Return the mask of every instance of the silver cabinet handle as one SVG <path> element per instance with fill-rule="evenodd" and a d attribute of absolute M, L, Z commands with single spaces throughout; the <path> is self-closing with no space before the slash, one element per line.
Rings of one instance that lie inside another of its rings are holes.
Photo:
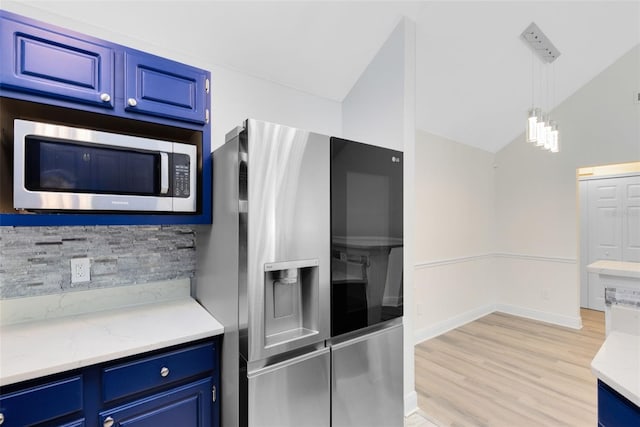
<path fill-rule="evenodd" d="M 107 93 L 103 93 L 100 95 L 100 99 L 104 102 L 109 102 L 111 100 L 111 96 Z"/>
<path fill-rule="evenodd" d="M 136 99 L 132 98 L 129 98 L 128 101 L 127 100 L 129 106 L 134 107 L 138 104 L 137 103 Z"/>
<path fill-rule="evenodd" d="M 103 423 L 103 427 L 111 427 L 113 426 L 115 422 L 113 418 L 109 416 L 109 417 L 106 418 Z"/>
<path fill-rule="evenodd" d="M 5 419 L 4 414 L 2 413 L 0 413 L 0 425 L 2 425 L 4 423 Z"/>
<path fill-rule="evenodd" d="M 162 367 L 160 373 L 162 377 L 166 377 L 168 376 L 170 372 L 169 368 L 165 367 Z"/>

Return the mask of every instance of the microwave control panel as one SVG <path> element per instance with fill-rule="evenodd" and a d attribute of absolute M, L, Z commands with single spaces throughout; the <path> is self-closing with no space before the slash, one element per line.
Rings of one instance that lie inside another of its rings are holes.
<path fill-rule="evenodd" d="M 188 198 L 190 195 L 190 157 L 185 154 L 177 154 L 173 153 L 173 197 L 177 197 Z"/>

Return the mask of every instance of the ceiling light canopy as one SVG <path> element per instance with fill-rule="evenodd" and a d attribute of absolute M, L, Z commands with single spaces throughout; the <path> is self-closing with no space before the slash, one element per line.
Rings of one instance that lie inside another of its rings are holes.
<path fill-rule="evenodd" d="M 544 63 L 551 63 L 557 59 L 561 54 L 533 21 L 522 33 L 521 36 L 524 40 Z"/>

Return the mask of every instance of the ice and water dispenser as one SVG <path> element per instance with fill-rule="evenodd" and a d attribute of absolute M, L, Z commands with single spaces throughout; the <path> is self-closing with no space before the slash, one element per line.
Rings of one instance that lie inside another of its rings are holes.
<path fill-rule="evenodd" d="M 264 311 L 265 316 L 264 327 L 264 338 L 265 348 L 269 348 L 286 343 L 293 343 L 297 340 L 318 334 L 318 308 L 319 262 L 316 258 L 311 260 L 271 263 L 265 264 L 264 281 L 265 286 Z"/>

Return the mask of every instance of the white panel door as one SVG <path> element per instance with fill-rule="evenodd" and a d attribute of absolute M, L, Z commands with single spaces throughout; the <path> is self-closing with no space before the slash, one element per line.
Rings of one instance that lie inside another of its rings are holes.
<path fill-rule="evenodd" d="M 634 176 L 621 179 L 622 213 L 622 256 L 621 260 L 631 262 L 640 262 L 640 176 Z"/>
<path fill-rule="evenodd" d="M 621 193 L 622 186 L 619 179 L 613 178 L 611 179 L 594 180 L 588 182 L 588 194 L 589 202 L 588 223 L 589 249 L 588 264 L 600 260 L 620 260 L 622 256 L 622 243 L 621 210 L 622 206 Z M 598 274 L 588 273 L 588 308 L 603 311 L 605 307 L 604 288 L 600 282 Z"/>
<path fill-rule="evenodd" d="M 589 180 L 589 216 L 588 220 L 589 248 L 589 264 L 598 260 L 622 260 L 622 242 L 621 235 L 622 231 L 620 217 L 622 205 L 620 180 L 616 179 Z"/>

